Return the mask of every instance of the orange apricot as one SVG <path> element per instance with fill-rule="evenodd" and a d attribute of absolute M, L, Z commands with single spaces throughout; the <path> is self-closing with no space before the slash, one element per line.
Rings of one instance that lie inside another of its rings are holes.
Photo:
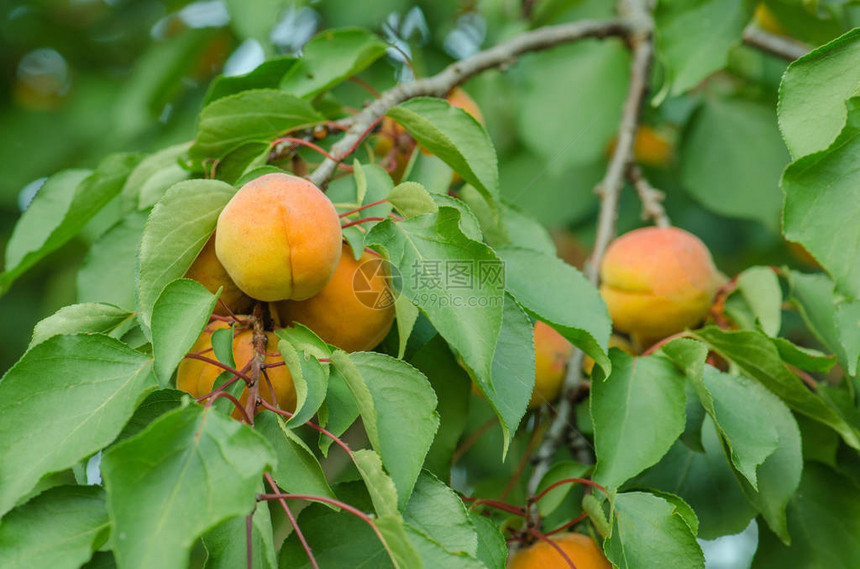
<path fill-rule="evenodd" d="M 384 260 L 366 251 L 359 261 L 355 260 L 349 247 L 344 245 L 341 258 L 331 280 L 317 295 L 303 301 L 287 301 L 276 303 L 275 307 L 283 324 L 298 322 L 313 330 L 319 337 L 328 343 L 349 352 L 370 350 L 380 343 L 390 330 L 394 319 L 393 296 L 389 286 Z"/>
<path fill-rule="evenodd" d="M 222 287 L 220 299 L 234 314 L 248 311 L 251 307 L 253 300 L 243 293 L 233 281 L 218 259 L 215 253 L 215 240 L 213 235 L 208 241 L 184 276 L 189 279 L 197 281 L 214 295 Z M 214 314 L 226 315 L 226 309 L 218 302 L 214 310 Z"/>
<path fill-rule="evenodd" d="M 535 358 L 535 386 L 528 406 L 529 410 L 536 408 L 546 402 L 553 402 L 559 395 L 563 385 L 568 361 L 572 354 L 573 347 L 565 338 L 551 327 L 543 322 L 537 320 L 534 330 Z"/>
<path fill-rule="evenodd" d="M 634 153 L 635 161 L 640 164 L 657 168 L 666 168 L 672 163 L 674 154 L 674 144 L 667 134 L 648 125 L 642 125 L 637 129 L 634 141 Z M 617 143 L 617 138 L 612 138 L 606 152 L 607 156 L 611 155 Z"/>
<path fill-rule="evenodd" d="M 635 230 L 623 235 L 610 244 L 601 263 L 600 274 L 602 283 L 600 289 L 616 329 L 632 335 L 635 343 L 645 347 L 656 341 L 700 323 L 705 317 L 723 277 L 716 268 L 707 247 L 694 235 L 674 227 L 649 227 Z"/>
<path fill-rule="evenodd" d="M 216 256 L 238 287 L 252 298 L 265 301 L 274 301 L 290 299 L 303 300 L 317 294 L 331 279 L 340 257 L 342 235 L 339 217 L 332 203 L 313 183 L 301 178 L 283 173 L 274 173 L 261 176 L 247 183 L 233 196 L 219 216 L 215 237 Z"/>
<path fill-rule="evenodd" d="M 196 398 L 211 392 L 218 377 L 224 370 L 208 362 L 186 358 L 179 364 L 176 383 L 177 389 L 184 390 Z M 289 371 L 286 365 L 265 369 L 265 375 L 261 373 L 259 391 L 262 398 L 271 404 L 277 403 L 283 410 L 294 411 L 296 404 L 296 391 Z M 237 370 L 241 370 L 250 362 L 255 353 L 253 342 L 253 331 L 240 329 L 233 339 L 233 355 Z M 192 347 L 191 354 L 212 348 L 211 337 L 216 330 L 230 327 L 226 322 L 216 321 L 209 324 Z M 273 332 L 266 332 L 268 352 L 277 352 L 278 337 Z M 268 355 L 264 359 L 265 363 L 278 363 L 283 361 L 281 356 Z M 247 399 L 248 389 L 244 388 L 239 402 L 244 406 Z M 207 358 L 215 359 L 213 351 L 202 354 Z M 242 414 L 237 411 L 232 415 L 238 419 Z"/>
<path fill-rule="evenodd" d="M 577 533 L 562 533 L 549 538 L 562 550 L 578 569 L 612 569 L 611 563 L 607 560 L 598 544 L 590 537 Z M 543 541 L 539 541 L 529 547 L 520 550 L 509 559 L 506 569 L 569 569 L 570 565 L 554 546 Z"/>

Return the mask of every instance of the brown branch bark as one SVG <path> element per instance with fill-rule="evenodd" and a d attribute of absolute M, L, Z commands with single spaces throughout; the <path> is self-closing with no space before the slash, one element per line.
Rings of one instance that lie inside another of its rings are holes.
<path fill-rule="evenodd" d="M 638 165 L 634 165 L 629 169 L 628 178 L 633 185 L 639 197 L 642 204 L 642 220 L 650 220 L 659 227 L 666 227 L 670 226 L 670 221 L 663 207 L 662 202 L 666 196 L 663 193 L 652 186 L 646 178 Z"/>
<path fill-rule="evenodd" d="M 809 53 L 810 47 L 794 39 L 772 34 L 752 24 L 745 29 L 743 35 L 743 42 L 747 45 L 754 47 L 777 57 L 790 61 L 797 59 Z"/>
<path fill-rule="evenodd" d="M 336 171 L 337 166 L 379 117 L 383 116 L 389 108 L 409 99 L 421 96 L 445 96 L 450 90 L 483 71 L 508 65 L 522 54 L 543 50 L 587 38 L 602 38 L 628 35 L 631 26 L 625 19 L 600 21 L 588 20 L 553 26 L 547 26 L 520 35 L 510 40 L 450 65 L 436 75 L 399 85 L 383 93 L 349 121 L 350 128 L 342 138 L 332 146 L 330 153 L 333 159 L 325 159 L 308 178 L 321 189 L 326 185 Z"/>
<path fill-rule="evenodd" d="M 595 189 L 601 201 L 593 252 L 585 268 L 585 275 L 593 285 L 598 285 L 600 263 L 609 244 L 614 237 L 619 197 L 629 170 L 634 164 L 634 141 L 639 122 L 640 110 L 648 88 L 648 78 L 653 58 L 653 19 L 651 13 L 651 3 L 647 0 L 627 0 L 621 4 L 622 13 L 630 24 L 628 39 L 632 52 L 629 89 L 622 114 L 617 141 L 604 177 Z M 557 450 L 564 442 L 570 429 L 575 429 L 572 397 L 582 382 L 581 368 L 584 355 L 582 351 L 576 349 L 568 363 L 568 368 L 557 410 L 557 414 L 533 460 L 534 467 L 527 488 L 529 495 L 534 495 L 540 481 L 546 473 Z"/>

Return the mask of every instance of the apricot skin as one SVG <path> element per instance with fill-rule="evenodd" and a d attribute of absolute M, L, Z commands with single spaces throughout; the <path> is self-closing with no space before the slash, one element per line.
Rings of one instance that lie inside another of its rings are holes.
<path fill-rule="evenodd" d="M 600 267 L 601 285 L 600 289 L 616 330 L 631 334 L 642 347 L 698 324 L 704 319 L 723 277 L 715 267 L 710 253 L 704 244 L 692 234 L 677 228 L 648 227 L 632 231 L 616 239 L 608 248 Z"/>
<path fill-rule="evenodd" d="M 302 301 L 283 301 L 275 305 L 282 323 L 287 324 L 298 322 L 313 330 L 319 337 L 328 343 L 349 352 L 370 350 L 380 343 L 388 333 L 394 320 L 394 305 L 378 308 L 372 308 L 361 301 L 355 294 L 354 279 L 360 266 L 365 263 L 372 263 L 364 266 L 376 269 L 377 257 L 366 251 L 359 261 L 355 260 L 349 247 L 343 246 L 341 257 L 332 279 L 317 295 Z M 365 302 L 371 303 L 378 293 L 383 293 L 388 285 L 384 275 L 374 275 L 369 282 L 371 292 L 366 294 Z"/>
<path fill-rule="evenodd" d="M 606 558 L 597 543 L 589 537 L 578 533 L 563 533 L 550 537 L 565 553 L 575 565 L 577 569 L 612 569 L 612 565 Z M 542 540 L 525 549 L 521 549 L 508 560 L 507 569 L 569 569 L 570 566 L 561 554 L 549 544 Z"/>
<path fill-rule="evenodd" d="M 253 300 L 243 293 L 233 281 L 215 254 L 214 235 L 208 241 L 184 276 L 197 281 L 213 294 L 217 292 L 219 288 L 223 287 L 220 298 L 229 309 L 235 314 L 248 311 L 251 307 Z M 226 311 L 219 301 L 215 308 L 214 313 L 220 315 L 226 315 Z"/>
<path fill-rule="evenodd" d="M 224 370 L 207 362 L 186 358 L 180 363 L 177 374 L 177 389 L 185 391 L 195 397 L 199 397 L 212 391 L 217 378 Z M 284 365 L 267 369 L 268 382 L 261 373 L 260 380 L 260 396 L 272 405 L 276 402 L 282 409 L 293 412 L 296 405 L 296 392 L 288 367 Z M 238 331 L 233 341 L 233 355 L 237 370 L 242 370 L 249 362 L 254 355 L 253 334 L 251 330 Z M 211 337 L 213 332 L 222 328 L 230 328 L 226 322 L 217 321 L 209 324 L 191 349 L 192 353 L 212 348 Z M 272 332 L 266 332 L 268 341 L 267 352 L 277 352 L 278 337 Z M 265 356 L 265 363 L 275 363 L 284 361 L 280 356 Z M 247 387 L 243 391 L 240 401 L 244 408 L 248 393 Z M 212 351 L 202 355 L 211 359 L 216 359 Z M 242 415 L 237 411 L 232 415 L 238 419 Z M 269 382 L 274 390 L 274 397 L 270 387 Z"/>
<path fill-rule="evenodd" d="M 306 180 L 286 174 L 272 173 L 257 178 L 244 185 L 228 203 L 218 218 L 215 243 L 217 257 L 238 287 L 252 298 L 265 301 L 274 301 L 290 299 L 301 300 L 311 297 L 326 285 L 334 272 L 340 257 L 342 235 L 339 217 L 332 203 L 316 186 Z"/>
<path fill-rule="evenodd" d="M 572 345 L 562 336 L 547 324 L 539 321 L 535 323 L 534 334 L 536 368 L 535 373 L 535 385 L 528 408 L 533 409 L 538 407 L 544 403 L 554 401 L 560 394 L 565 376 L 567 364 L 572 354 Z"/>

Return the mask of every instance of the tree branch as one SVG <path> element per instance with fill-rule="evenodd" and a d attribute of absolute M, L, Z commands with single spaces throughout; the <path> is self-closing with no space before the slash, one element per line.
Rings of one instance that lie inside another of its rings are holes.
<path fill-rule="evenodd" d="M 653 19 L 651 15 L 651 3 L 647 0 L 627 0 L 621 4 L 622 13 L 630 23 L 628 39 L 632 50 L 632 58 L 628 93 L 624 106 L 617 141 L 604 177 L 595 189 L 601 200 L 594 249 L 585 269 L 585 275 L 593 285 L 598 285 L 601 260 L 610 242 L 614 237 L 619 197 L 628 171 L 634 164 L 634 142 L 639 120 L 640 111 L 648 86 L 648 78 L 653 57 Z M 533 495 L 546 472 L 558 448 L 565 440 L 568 429 L 573 428 L 573 396 L 582 382 L 581 368 L 584 356 L 582 350 L 576 349 L 568 363 L 568 368 L 557 410 L 557 414 L 551 425 L 541 446 L 533 458 L 534 467 L 527 488 L 528 494 Z"/>
<path fill-rule="evenodd" d="M 334 159 L 325 159 L 308 178 L 319 187 L 324 187 L 335 172 L 338 164 L 343 160 L 367 132 L 370 126 L 387 112 L 389 108 L 414 97 L 429 96 L 443 97 L 452 89 L 481 72 L 511 64 L 520 55 L 549 48 L 587 38 L 602 38 L 628 35 L 630 31 L 629 23 L 623 20 L 608 20 L 602 21 L 587 20 L 567 24 L 543 27 L 523 34 L 468 58 L 452 64 L 436 75 L 399 85 L 385 92 L 351 120 L 350 128 L 340 140 L 332 146 L 330 153 Z"/>
<path fill-rule="evenodd" d="M 671 225 L 662 203 L 665 197 L 663 193 L 652 186 L 646 178 L 638 165 L 634 165 L 629 169 L 628 178 L 633 185 L 639 197 L 642 204 L 642 219 L 646 220 L 650 220 L 659 227 L 667 227 Z"/>
<path fill-rule="evenodd" d="M 743 38 L 743 42 L 748 45 L 754 47 L 777 57 L 790 61 L 797 59 L 809 53 L 810 47 L 796 40 L 773 34 L 765 31 L 753 24 L 744 29 Z"/>

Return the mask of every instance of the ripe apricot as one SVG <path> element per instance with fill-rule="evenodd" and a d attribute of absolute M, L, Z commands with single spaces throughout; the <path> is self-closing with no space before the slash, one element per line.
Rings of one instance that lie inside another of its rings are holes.
<path fill-rule="evenodd" d="M 634 141 L 634 153 L 635 161 L 640 164 L 657 168 L 666 168 L 672 163 L 674 154 L 674 144 L 667 134 L 648 125 L 642 125 L 637 129 Z M 618 140 L 614 137 L 607 148 L 607 156 L 611 155 Z"/>
<path fill-rule="evenodd" d="M 232 280 L 215 254 L 215 240 L 213 235 L 208 241 L 184 276 L 200 283 L 214 295 L 223 286 L 220 298 L 233 314 L 248 311 L 253 302 Z M 213 313 L 225 316 L 227 310 L 218 302 Z"/>
<path fill-rule="evenodd" d="M 298 322 L 313 330 L 321 339 L 348 352 L 370 350 L 380 343 L 390 330 L 394 319 L 394 310 L 392 292 L 389 288 L 385 266 L 380 258 L 368 252 L 364 253 L 359 261 L 355 260 L 348 246 L 343 246 L 341 257 L 331 281 L 316 295 L 306 300 L 280 302 L 275 305 L 282 323 Z"/>
<path fill-rule="evenodd" d="M 199 397 L 212 391 L 217 378 L 224 370 L 205 361 L 186 358 L 180 363 L 177 373 L 176 388 L 185 391 L 195 397 Z M 296 391 L 289 371 L 286 365 L 266 369 L 265 374 L 269 380 L 261 373 L 259 391 L 261 397 L 271 404 L 277 403 L 283 410 L 294 411 L 296 404 Z M 236 368 L 241 371 L 254 357 L 253 334 L 252 330 L 239 330 L 233 340 L 233 355 Z M 212 348 L 211 337 L 216 330 L 230 327 L 227 323 L 220 321 L 210 322 L 191 349 L 191 354 Z M 278 337 L 272 332 L 266 332 L 268 343 L 268 352 L 277 352 Z M 264 363 L 274 363 L 283 362 L 282 357 L 266 355 Z M 247 388 L 243 392 L 239 402 L 244 406 L 247 399 Z M 211 359 L 216 359 L 212 351 L 202 355 Z M 237 418 L 242 415 L 237 411 L 233 416 Z"/>
<path fill-rule="evenodd" d="M 342 235 L 339 217 L 332 203 L 313 183 L 298 177 L 279 172 L 261 176 L 247 183 L 233 196 L 219 216 L 215 237 L 215 250 L 219 260 L 238 287 L 252 298 L 268 301 L 309 299 L 322 289 L 332 277 L 340 256 Z"/>
<path fill-rule="evenodd" d="M 632 231 L 616 239 L 608 248 L 600 267 L 601 285 L 600 289 L 616 329 L 630 334 L 643 347 L 663 338 L 700 323 L 705 317 L 723 277 L 715 268 L 710 252 L 698 238 L 683 230 L 672 227 L 649 227 Z"/>
<path fill-rule="evenodd" d="M 575 565 L 577 569 L 612 569 L 611 563 L 607 560 L 598 544 L 590 537 L 577 533 L 563 533 L 549 538 L 562 550 Z M 569 569 L 570 565 L 558 551 L 555 547 L 543 541 L 539 541 L 525 549 L 520 550 L 510 558 L 507 565 L 507 569 Z"/>
<path fill-rule="evenodd" d="M 537 320 L 534 330 L 535 356 L 535 384 L 531 399 L 528 405 L 528 409 L 534 409 L 546 402 L 554 401 L 560 394 L 564 380 L 567 365 L 572 353 L 572 345 L 560 334 L 547 324 Z"/>

